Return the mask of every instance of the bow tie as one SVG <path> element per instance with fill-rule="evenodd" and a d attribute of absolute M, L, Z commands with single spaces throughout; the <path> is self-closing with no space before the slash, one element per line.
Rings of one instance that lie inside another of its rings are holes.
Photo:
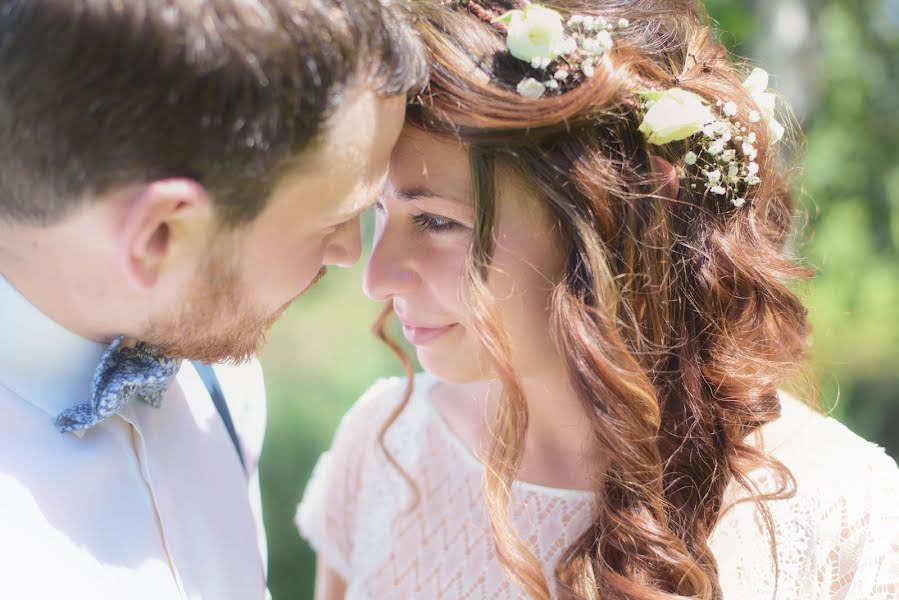
<path fill-rule="evenodd" d="M 156 408 L 160 407 L 162 395 L 179 370 L 182 361 L 161 354 L 155 347 L 142 342 L 127 341 L 122 337 L 117 337 L 104 353 L 94 375 L 90 402 L 66 410 L 57 417 L 56 425 L 61 432 L 90 428 L 119 411 L 133 398 L 137 397 Z"/>

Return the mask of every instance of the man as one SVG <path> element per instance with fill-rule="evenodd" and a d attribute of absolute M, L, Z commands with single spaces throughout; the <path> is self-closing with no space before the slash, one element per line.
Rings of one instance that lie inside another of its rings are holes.
<path fill-rule="evenodd" d="M 371 0 L 80 0 L 0 0 L 0 598 L 177 599 L 249 600 L 265 596 L 265 547 L 259 507 L 257 465 L 264 428 L 264 401 L 260 369 L 252 358 L 266 331 L 292 300 L 317 281 L 327 265 L 351 265 L 360 257 L 358 215 L 375 200 L 403 120 L 405 96 L 423 80 L 424 60 L 415 37 L 391 9 Z M 180 359 L 218 363 L 213 374 Z"/>

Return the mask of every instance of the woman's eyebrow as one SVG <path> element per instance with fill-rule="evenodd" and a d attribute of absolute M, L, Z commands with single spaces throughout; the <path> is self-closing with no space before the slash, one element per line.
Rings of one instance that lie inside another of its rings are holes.
<path fill-rule="evenodd" d="M 469 204 L 458 198 L 441 193 L 438 193 L 426 187 L 414 187 L 407 189 L 395 189 L 391 191 L 399 201 L 411 201 L 425 199 L 435 199 L 448 201 L 457 204 L 464 205 Z"/>

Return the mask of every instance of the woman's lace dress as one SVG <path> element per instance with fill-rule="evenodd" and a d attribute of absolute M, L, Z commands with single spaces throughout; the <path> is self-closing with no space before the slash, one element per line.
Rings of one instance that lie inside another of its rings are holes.
<path fill-rule="evenodd" d="M 418 486 L 419 498 L 412 512 L 405 510 L 414 501 L 410 487 L 384 455 L 376 439 L 381 426 L 402 397 L 405 380 L 397 378 L 377 382 L 344 417 L 331 449 L 321 456 L 297 513 L 297 525 L 319 556 L 348 582 L 347 600 L 496 599 L 524 597 L 498 563 L 484 507 L 482 491 L 482 465 L 448 427 L 429 400 L 433 377 L 417 375 L 414 396 L 385 436 L 386 446 Z M 725 512 L 710 538 L 726 600 L 899 599 L 899 470 L 882 449 L 859 438 L 835 420 L 817 414 L 795 400 L 784 397 L 783 417 L 765 428 L 766 447 L 791 470 L 799 485 L 794 498 L 767 502 L 773 520 L 779 571 L 776 577 L 767 530 L 754 504 L 742 502 Z M 593 500 L 588 492 L 550 488 L 518 482 L 513 489 L 512 521 L 544 566 L 548 582 L 559 557 L 589 523 Z M 726 496 L 731 500 L 737 497 L 735 487 Z M 765 486 L 763 473 L 756 478 Z"/>

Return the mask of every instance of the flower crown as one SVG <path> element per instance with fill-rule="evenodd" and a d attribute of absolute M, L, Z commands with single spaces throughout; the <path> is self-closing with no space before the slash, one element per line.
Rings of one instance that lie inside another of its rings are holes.
<path fill-rule="evenodd" d="M 702 134 L 699 148 L 684 155 L 677 172 L 681 178 L 687 177 L 689 171 L 701 176 L 702 184 L 691 183 L 691 190 L 703 185 L 706 191 L 727 200 L 737 209 L 745 204 L 749 189 L 760 184 L 756 133 L 749 131 L 746 121 L 753 124 L 765 119 L 770 143 L 777 143 L 784 136 L 784 127 L 775 119 L 776 95 L 768 89 L 768 73 L 757 67 L 743 84 L 758 108 L 742 116 L 736 103 L 730 100 L 717 100 L 715 109 L 698 95 L 677 87 L 664 91 L 637 90 L 643 115 L 639 130 L 650 144 L 661 146 Z M 614 47 L 614 36 L 631 25 L 624 17 L 614 22 L 600 16 L 572 15 L 565 21 L 559 12 L 534 2 L 498 14 L 480 4 L 478 0 L 452 0 L 453 5 L 462 6 L 506 36 L 506 49 L 514 58 L 529 64 L 541 77 L 527 76 L 516 85 L 517 94 L 535 99 L 551 94 L 560 94 L 594 75 L 596 64 Z"/>

